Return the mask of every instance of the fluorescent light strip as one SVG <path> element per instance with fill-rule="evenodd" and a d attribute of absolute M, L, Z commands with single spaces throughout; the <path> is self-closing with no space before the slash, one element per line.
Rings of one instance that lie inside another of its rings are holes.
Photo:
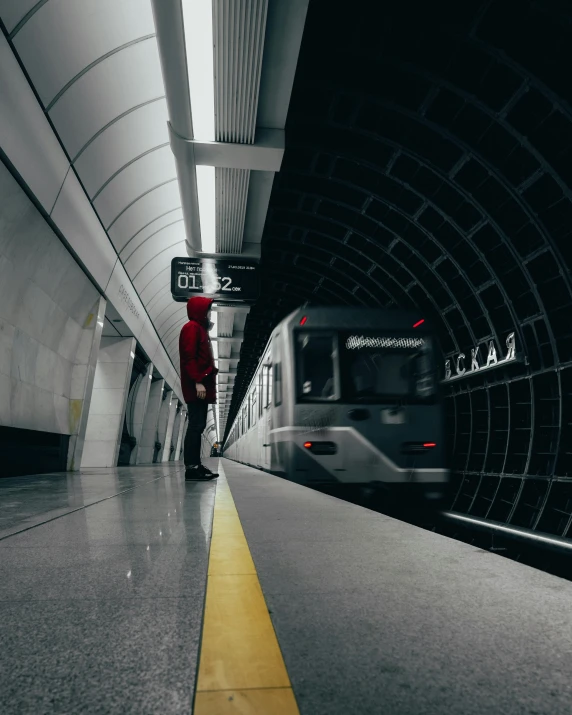
<path fill-rule="evenodd" d="M 212 0 L 183 0 L 182 4 L 188 75 L 194 138 L 204 141 L 215 141 L 214 93 L 214 61 L 213 38 L 213 15 Z"/>
<path fill-rule="evenodd" d="M 199 214 L 201 234 L 201 247 L 203 252 L 210 253 L 216 253 L 216 202 L 215 179 L 215 166 L 196 166 L 197 189 L 199 208 Z"/>
<path fill-rule="evenodd" d="M 218 314 L 215 312 L 211 312 L 211 317 L 210 319 L 213 324 L 212 328 L 209 332 L 211 336 L 215 337 L 217 336 L 218 322 Z M 217 357 L 218 355 L 218 347 L 217 349 Z M 214 343 L 213 345 L 213 351 L 214 349 Z"/>

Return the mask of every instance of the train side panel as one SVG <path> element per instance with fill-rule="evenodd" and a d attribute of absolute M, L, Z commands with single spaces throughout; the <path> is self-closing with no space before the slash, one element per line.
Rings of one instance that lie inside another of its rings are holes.
<path fill-rule="evenodd" d="M 297 381 L 295 358 L 295 335 L 300 325 L 300 315 L 293 314 L 277 327 L 272 337 L 272 400 L 257 416 L 255 423 L 236 436 L 225 452 L 226 456 L 241 462 L 265 469 L 302 484 L 363 484 L 386 485 L 393 489 L 399 485 L 437 499 L 443 494 L 449 482 L 449 473 L 445 465 L 445 451 L 442 407 L 437 396 L 432 404 L 350 404 L 340 401 L 304 402 L 297 404 Z M 308 322 L 318 329 L 335 330 L 338 324 L 347 327 L 351 319 L 343 310 L 340 316 L 337 310 L 324 317 L 324 311 L 309 314 Z M 383 314 L 371 310 L 367 317 L 368 327 L 395 324 L 401 316 Z M 361 325 L 363 311 L 355 311 L 356 324 Z M 262 361 L 251 386 L 258 384 Z M 264 360 L 270 361 L 269 353 Z"/>

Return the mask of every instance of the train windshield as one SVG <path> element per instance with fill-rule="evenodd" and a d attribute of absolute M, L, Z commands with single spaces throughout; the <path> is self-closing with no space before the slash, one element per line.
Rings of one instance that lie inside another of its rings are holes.
<path fill-rule="evenodd" d="M 345 403 L 396 401 L 414 402 L 432 399 L 436 393 L 436 378 L 431 341 L 427 336 L 389 335 L 371 332 L 347 333 L 299 331 L 297 335 L 297 366 L 298 400 L 303 401 L 341 401 Z"/>
<path fill-rule="evenodd" d="M 420 401 L 432 398 L 435 394 L 435 372 L 433 366 L 431 343 L 427 336 L 391 335 L 369 332 L 360 334 L 348 333 L 340 333 L 339 340 L 341 357 L 340 364 L 344 398 L 351 402 L 368 401 L 375 402 L 387 400 Z"/>
<path fill-rule="evenodd" d="M 333 333 L 304 333 L 298 333 L 297 340 L 299 397 L 304 400 L 324 400 L 331 401 L 339 398 L 336 376 L 337 368 L 337 336 Z"/>

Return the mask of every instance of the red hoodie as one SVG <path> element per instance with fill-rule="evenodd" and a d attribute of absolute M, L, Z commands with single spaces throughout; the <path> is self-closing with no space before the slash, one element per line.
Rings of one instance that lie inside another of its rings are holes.
<path fill-rule="evenodd" d="M 183 327 L 180 334 L 179 343 L 181 374 L 181 382 L 184 399 L 188 403 L 198 400 L 195 383 L 202 383 L 206 389 L 206 403 L 216 403 L 216 375 L 218 371 L 215 366 L 210 339 L 208 333 L 207 313 L 211 307 L 213 300 L 205 297 L 193 297 L 188 300 L 187 309 L 189 320 Z"/>

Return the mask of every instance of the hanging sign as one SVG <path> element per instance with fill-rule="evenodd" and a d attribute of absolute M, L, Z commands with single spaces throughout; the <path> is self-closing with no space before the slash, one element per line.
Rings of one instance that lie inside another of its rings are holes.
<path fill-rule="evenodd" d="M 174 301 L 185 302 L 194 295 L 205 295 L 214 299 L 218 302 L 241 303 L 251 303 L 256 301 L 259 296 L 259 264 L 238 258 L 228 259 L 177 257 L 172 260 L 171 267 L 171 291 Z"/>
<path fill-rule="evenodd" d="M 517 362 L 515 333 L 513 332 L 506 337 L 506 353 L 499 357 L 493 340 L 488 342 L 486 350 L 481 355 L 479 346 L 471 349 L 470 359 L 464 353 L 460 353 L 452 358 L 445 360 L 445 377 L 444 382 L 448 382 L 463 378 L 479 372 L 492 369 L 513 362 Z"/>

